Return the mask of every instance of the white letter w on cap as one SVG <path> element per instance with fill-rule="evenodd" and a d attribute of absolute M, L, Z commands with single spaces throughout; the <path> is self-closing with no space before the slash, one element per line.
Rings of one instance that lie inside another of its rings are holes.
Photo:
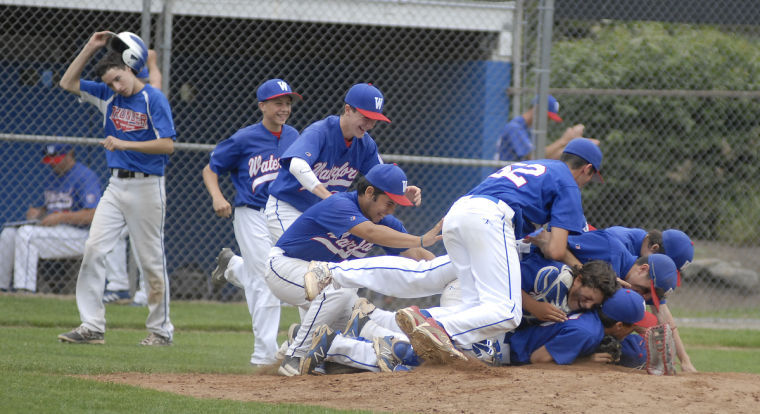
<path fill-rule="evenodd" d="M 377 110 L 382 110 L 383 100 L 383 98 L 379 97 L 375 97 L 375 105 Z"/>
<path fill-rule="evenodd" d="M 282 81 L 278 82 L 277 83 L 283 91 L 288 91 L 288 84 L 286 82 Z"/>

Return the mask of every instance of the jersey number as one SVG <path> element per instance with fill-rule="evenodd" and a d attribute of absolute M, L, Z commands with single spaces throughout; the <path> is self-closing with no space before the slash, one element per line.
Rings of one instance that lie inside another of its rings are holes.
<path fill-rule="evenodd" d="M 546 172 L 546 166 L 539 164 L 530 164 L 516 163 L 505 167 L 490 176 L 496 178 L 503 177 L 508 179 L 514 183 L 518 187 L 520 187 L 527 183 L 525 178 L 520 175 L 540 176 Z"/>

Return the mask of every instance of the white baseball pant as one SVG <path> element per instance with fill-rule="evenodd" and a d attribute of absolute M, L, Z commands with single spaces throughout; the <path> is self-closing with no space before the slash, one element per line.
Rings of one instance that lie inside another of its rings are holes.
<path fill-rule="evenodd" d="M 282 249 L 273 247 L 268 258 L 266 278 L 267 283 L 272 292 L 282 301 L 306 311 L 301 320 L 301 327 L 298 331 L 297 335 L 287 351 L 287 355 L 299 357 L 303 357 L 310 348 L 312 334 L 320 325 L 327 324 L 332 330 L 343 330 L 349 319 L 353 305 L 357 298 L 356 289 L 339 289 L 329 286 L 311 302 L 305 300 L 304 281 L 304 275 L 308 268 L 309 262 L 304 260 L 292 258 L 283 255 Z"/>
<path fill-rule="evenodd" d="M 371 290 L 385 295 L 403 298 L 419 298 L 442 293 L 447 284 L 457 278 L 448 255 L 437 257 L 430 261 L 424 260 L 419 261 L 399 256 L 379 256 L 357 259 L 347 260 L 337 263 L 329 263 L 328 267 L 331 271 L 333 280 L 337 287 L 356 288 L 366 287 Z"/>
<path fill-rule="evenodd" d="M 28 290 L 33 292 L 37 291 L 37 277 L 38 263 L 40 259 L 56 259 L 82 256 L 84 251 L 85 243 L 89 234 L 89 229 L 62 224 L 54 226 L 26 225 L 18 227 L 6 227 L 0 234 L 0 288 L 10 289 L 11 278 L 15 288 Z M 107 274 L 126 277 L 126 244 L 123 240 L 106 257 Z"/>
<path fill-rule="evenodd" d="M 303 213 L 287 202 L 280 200 L 271 195 L 270 195 L 267 201 L 265 210 L 270 235 L 272 242 L 274 246 L 284 231 Z"/>
<path fill-rule="evenodd" d="M 457 346 L 465 346 L 514 329 L 519 325 L 522 315 L 521 276 L 512 220 L 514 212 L 505 202 L 478 196 L 464 196 L 454 203 L 444 219 L 443 232 L 444 243 L 461 285 L 461 296 L 463 304 L 451 307 L 440 307 L 428 309 L 431 315 L 442 325 Z"/>
<path fill-rule="evenodd" d="M 166 266 L 163 240 L 166 205 L 164 177 L 151 176 L 138 178 L 123 178 L 111 177 L 102 198 L 97 206 L 86 245 L 77 283 L 76 296 L 82 325 L 92 331 L 105 332 L 106 323 L 105 314 L 105 306 L 102 301 L 106 274 L 105 257 L 119 241 L 125 225 L 136 249 L 137 260 L 147 283 L 149 312 L 146 322 L 147 330 L 165 337 L 172 338 L 174 329 L 169 317 L 169 284 Z"/>
<path fill-rule="evenodd" d="M 267 285 L 265 278 L 267 257 L 272 247 L 265 213 L 246 207 L 235 207 L 233 225 L 236 239 L 241 251 L 242 257 L 236 256 L 231 259 L 224 277 L 233 284 L 243 288 L 252 322 L 252 328 L 254 336 L 254 351 L 251 356 L 250 363 L 260 365 L 276 363 L 277 341 L 277 334 L 279 327 L 281 306 L 280 301 L 271 291 Z"/>

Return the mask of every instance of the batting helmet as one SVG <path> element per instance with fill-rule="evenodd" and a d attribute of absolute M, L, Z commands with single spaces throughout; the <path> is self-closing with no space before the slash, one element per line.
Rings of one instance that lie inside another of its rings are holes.
<path fill-rule="evenodd" d="M 128 32 L 122 32 L 111 37 L 109 44 L 109 48 L 117 53 L 121 54 L 123 60 L 126 65 L 131 68 L 134 73 L 140 77 L 146 77 L 148 75 L 142 76 L 141 72 L 145 72 L 145 67 L 148 57 L 148 49 L 142 39 L 134 33 Z"/>

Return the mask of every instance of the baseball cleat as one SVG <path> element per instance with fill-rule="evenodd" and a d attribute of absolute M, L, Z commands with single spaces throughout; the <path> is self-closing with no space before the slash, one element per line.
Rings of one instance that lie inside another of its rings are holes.
<path fill-rule="evenodd" d="M 129 304 L 132 300 L 129 290 L 123 290 L 115 291 L 105 290 L 103 298 L 103 304 Z"/>
<path fill-rule="evenodd" d="M 234 254 L 230 248 L 224 247 L 226 248 L 222 248 L 216 259 L 217 265 L 211 274 L 212 280 L 215 284 L 222 284 L 226 282 L 225 273 L 230 261 Z"/>
<path fill-rule="evenodd" d="M 105 343 L 104 337 L 104 333 L 91 331 L 87 328 L 83 326 L 79 326 L 71 331 L 66 333 L 61 334 L 57 337 L 60 342 L 76 343 L 103 344 Z"/>
<path fill-rule="evenodd" d="M 441 363 L 451 362 L 455 359 L 466 361 L 466 357 L 461 351 L 457 350 L 445 330 L 436 322 L 432 318 L 428 318 L 427 322 L 416 327 L 409 337 L 415 351 L 420 358 Z"/>
<path fill-rule="evenodd" d="M 323 290 L 332 282 L 332 276 L 327 264 L 327 262 L 311 261 L 308 267 L 308 269 L 304 276 L 304 286 L 306 294 L 306 299 L 310 301 L 314 299 Z"/>
<path fill-rule="evenodd" d="M 412 306 L 407 308 L 401 309 L 396 312 L 395 319 L 401 330 L 409 337 L 416 327 L 426 322 L 428 317 L 422 314 L 418 306 Z"/>
<path fill-rule="evenodd" d="M 291 324 L 288 330 L 287 337 L 287 343 L 289 347 L 293 342 L 296 337 L 301 325 L 297 323 L 292 323 L 294 324 Z"/>
<path fill-rule="evenodd" d="M 146 346 L 169 346 L 173 344 L 172 339 L 155 333 L 151 332 L 148 336 L 139 343 L 139 345 Z"/>
<path fill-rule="evenodd" d="M 299 371 L 301 375 L 313 374 L 316 368 L 324 363 L 326 358 L 327 358 L 329 349 L 337 333 L 332 331 L 328 325 L 321 325 L 314 333 L 312 339 L 312 346 L 305 356 L 301 359 Z"/>
<path fill-rule="evenodd" d="M 397 339 L 392 336 L 387 336 L 385 337 L 377 337 L 373 338 L 373 348 L 376 354 L 378 366 L 382 372 L 394 372 L 398 366 L 403 365 L 403 361 L 402 358 L 410 352 L 411 345 L 407 342 Z"/>
<path fill-rule="evenodd" d="M 278 374 L 282 376 L 296 376 L 300 374 L 299 368 L 300 362 L 300 358 L 293 356 L 286 356 L 278 369 Z"/>
<path fill-rule="evenodd" d="M 369 320 L 369 314 L 377 308 L 367 298 L 360 297 L 355 302 L 353 306 L 352 313 L 346 326 L 343 332 L 344 335 L 350 337 L 361 337 L 361 331 L 364 326 Z"/>

